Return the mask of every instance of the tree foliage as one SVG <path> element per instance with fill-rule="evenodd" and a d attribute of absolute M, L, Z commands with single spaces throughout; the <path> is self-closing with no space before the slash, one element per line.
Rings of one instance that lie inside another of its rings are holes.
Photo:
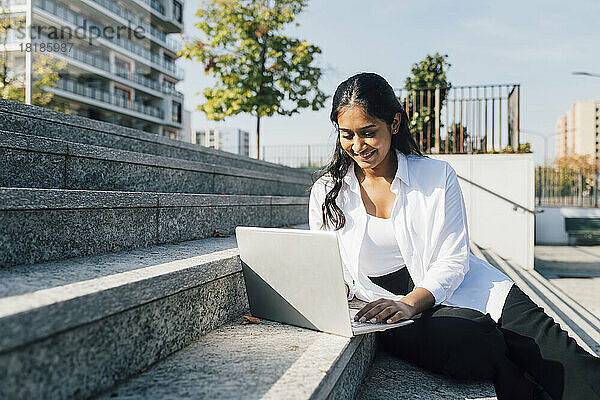
<path fill-rule="evenodd" d="M 216 84 L 200 93 L 204 96 L 205 102 L 197 107 L 211 120 L 222 120 L 227 117 L 241 113 L 249 113 L 257 118 L 257 134 L 260 129 L 260 118 L 276 114 L 290 116 L 306 108 L 317 110 L 323 107 L 327 97 L 317 86 L 323 72 L 315 64 L 315 57 L 321 52 L 320 48 L 303 40 L 289 37 L 283 34 L 284 28 L 295 21 L 296 16 L 306 7 L 307 0 L 209 0 L 202 3 L 196 15 L 201 20 L 195 25 L 204 36 L 187 42 L 178 54 L 184 58 L 204 64 L 204 72 L 216 78 Z"/>
<path fill-rule="evenodd" d="M 424 60 L 414 63 L 411 69 L 412 76 L 407 77 L 405 81 L 405 90 L 408 91 L 408 104 L 407 111 L 410 117 L 409 125 L 418 143 L 420 142 L 420 136 L 423 135 L 423 151 L 430 152 L 435 145 L 435 132 L 433 128 L 435 121 L 434 100 L 435 102 L 435 88 L 440 87 L 440 107 L 442 107 L 446 99 L 448 91 L 451 85 L 447 77 L 447 72 L 451 64 L 447 63 L 448 54 L 441 55 L 437 52 L 433 55 L 427 55 Z M 444 125 L 440 121 L 440 126 Z"/>
<path fill-rule="evenodd" d="M 21 102 L 25 102 L 25 75 L 24 71 L 18 71 L 16 65 L 10 65 L 9 51 L 7 50 L 7 46 L 11 32 L 25 23 L 24 17 L 10 13 L 6 6 L 0 9 L 0 96 L 5 99 Z M 56 87 L 56 82 L 59 78 L 58 71 L 66 67 L 66 62 L 54 58 L 48 55 L 40 54 L 32 54 L 33 59 L 32 68 L 32 81 L 33 85 L 32 96 L 32 104 L 45 107 L 64 112 L 71 112 L 59 105 L 49 106 L 49 104 L 53 98 L 53 93 L 47 91 L 46 88 Z"/>
<path fill-rule="evenodd" d="M 58 71 L 62 69 L 66 66 L 66 62 L 52 58 L 51 56 L 40 54 L 36 54 L 32 67 L 32 81 L 33 85 L 32 98 L 32 104 L 68 113 L 70 111 L 58 105 L 48 105 L 55 95 L 45 89 L 49 88 L 56 87 L 56 82 L 59 78 Z M 25 101 L 25 73 L 11 74 L 9 70 L 9 77 L 0 77 L 0 84 L 4 85 L 0 89 L 1 97 L 5 99 L 21 102 Z"/>
<path fill-rule="evenodd" d="M 451 64 L 447 62 L 448 54 L 441 55 L 437 52 L 433 55 L 427 55 L 424 60 L 418 62 L 413 64 L 411 70 L 412 76 L 407 77 L 405 81 L 405 89 L 410 90 L 416 90 L 426 88 L 433 88 L 437 87 L 444 88 L 450 88 L 451 84 L 447 78 L 447 71 L 451 65 Z"/>

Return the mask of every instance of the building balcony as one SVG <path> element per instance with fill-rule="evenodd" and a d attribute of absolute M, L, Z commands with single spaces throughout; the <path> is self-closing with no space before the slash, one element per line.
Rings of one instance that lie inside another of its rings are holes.
<path fill-rule="evenodd" d="M 179 92 L 173 87 L 169 85 L 165 84 L 161 84 L 157 81 L 140 74 L 130 72 L 130 71 L 122 69 L 118 69 L 113 73 L 117 76 L 130 81 L 162 93 L 172 95 L 180 99 L 183 99 L 183 93 Z"/>
<path fill-rule="evenodd" d="M 0 2 L 0 6 L 3 7 L 21 6 L 27 4 L 27 0 L 3 0 L 1 1 Z"/>
<path fill-rule="evenodd" d="M 181 49 L 182 47 L 181 43 L 174 39 L 167 38 L 167 34 L 156 27 L 150 24 L 128 10 L 123 8 L 116 2 L 112 0 L 89 0 L 108 10 L 114 14 L 113 19 L 121 18 L 130 22 L 135 25 L 143 28 L 146 35 L 168 49 L 172 52 L 175 53 Z M 23 0 L 15 0 L 19 2 Z"/>
<path fill-rule="evenodd" d="M 152 8 L 160 13 L 160 14 L 165 15 L 165 8 L 161 1 L 155 0 L 144 0 L 146 4 L 150 5 L 151 7 Z"/>
<path fill-rule="evenodd" d="M 101 70 L 114 76 L 118 80 L 125 80 L 130 82 L 125 82 L 133 86 L 138 85 L 151 90 L 147 92 L 153 95 L 159 97 L 163 94 L 171 95 L 179 99 L 183 99 L 183 94 L 175 89 L 173 85 L 164 84 L 160 84 L 157 80 L 151 79 L 141 74 L 131 72 L 127 70 L 116 68 L 113 72 L 109 61 L 102 57 L 85 51 L 73 46 L 69 51 L 62 53 L 52 53 L 56 56 L 66 59 L 72 59 Z M 42 43 L 51 43 L 60 45 L 60 42 L 47 38 L 43 38 L 35 41 Z M 99 71 L 91 71 L 97 73 Z M 112 77 L 108 76 L 109 80 Z"/>
<path fill-rule="evenodd" d="M 112 43 L 123 49 L 140 57 L 146 63 L 177 79 L 183 79 L 183 70 L 176 66 L 174 62 L 170 62 L 163 59 L 155 53 L 144 47 L 134 43 L 121 37 L 103 37 L 108 43 Z M 86 19 L 82 16 L 50 0 L 34 0 L 34 5 L 58 18 L 73 24 L 76 27 L 83 27 Z"/>
<path fill-rule="evenodd" d="M 121 112 L 131 115 L 134 111 L 134 116 L 141 117 L 155 117 L 149 120 L 157 119 L 164 120 L 164 111 L 160 108 L 133 101 L 114 95 L 107 90 L 95 88 L 78 82 L 68 78 L 61 78 L 56 83 L 56 89 L 84 97 L 111 106 L 106 108 L 112 111 Z M 115 110 L 114 106 L 118 107 Z M 53 91 L 51 88 L 49 91 Z"/>
<path fill-rule="evenodd" d="M 154 20 L 163 27 L 166 33 L 171 33 L 180 32 L 184 30 L 182 16 L 172 13 L 172 8 L 168 4 L 166 5 L 160 0 L 134 0 L 135 4 L 151 14 Z M 166 0 L 169 1 L 173 0 Z"/>

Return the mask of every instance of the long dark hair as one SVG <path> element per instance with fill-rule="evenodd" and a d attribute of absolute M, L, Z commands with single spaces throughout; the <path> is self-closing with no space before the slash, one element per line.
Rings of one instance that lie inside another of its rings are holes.
<path fill-rule="evenodd" d="M 397 149 L 405 155 L 414 154 L 423 156 L 408 127 L 408 117 L 393 89 L 385 79 L 376 73 L 360 73 L 349 78 L 338 86 L 333 97 L 330 119 L 337 132 L 336 146 L 331 160 L 328 165 L 318 172 L 329 174 L 333 179 L 334 187 L 327 193 L 322 209 L 323 226 L 328 227 L 333 225 L 336 231 L 344 226 L 346 221 L 343 212 L 336 204 L 336 200 L 342 185 L 342 181 L 347 172 L 349 167 L 353 167 L 354 161 L 341 146 L 339 135 L 338 116 L 341 108 L 348 106 L 361 106 L 371 116 L 383 120 L 390 127 L 397 113 L 402 114 L 398 133 L 392 136 L 391 149 Z"/>

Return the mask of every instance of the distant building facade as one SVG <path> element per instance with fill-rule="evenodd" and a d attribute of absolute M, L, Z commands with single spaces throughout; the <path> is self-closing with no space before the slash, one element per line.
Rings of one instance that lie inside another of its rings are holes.
<path fill-rule="evenodd" d="M 220 150 L 226 151 L 240 155 L 249 156 L 249 132 L 239 129 L 210 129 L 206 130 L 196 130 L 195 135 L 196 143 L 206 147 L 214 148 Z"/>
<path fill-rule="evenodd" d="M 30 0 L 32 9 L 31 33 L 32 39 L 31 49 L 34 63 L 42 54 L 66 62 L 66 67 L 58 72 L 59 78 L 55 88 L 46 88 L 55 95 L 50 104 L 82 116 L 118 124 L 180 140 L 184 130 L 183 94 L 174 88 L 183 77 L 183 70 L 175 65 L 178 50 L 183 46 L 179 37 L 183 29 L 183 0 Z M 25 70 L 26 29 L 22 27 L 8 31 L 6 47 L 1 50 L 7 51 L 8 64 L 17 74 Z M 0 0 L 0 5 L 6 8 L 6 14 L 16 17 L 24 17 L 28 0 Z"/>
<path fill-rule="evenodd" d="M 557 157 L 572 155 L 588 155 L 592 161 L 597 158 L 597 141 L 600 140 L 600 101 L 580 101 L 573 104 L 567 114 L 560 117 L 557 121 L 557 127 L 556 150 Z"/>
<path fill-rule="evenodd" d="M 556 124 L 556 157 L 561 158 L 567 156 L 568 152 L 567 137 L 568 128 L 567 119 L 567 115 L 562 115 L 564 116 L 559 117 Z"/>

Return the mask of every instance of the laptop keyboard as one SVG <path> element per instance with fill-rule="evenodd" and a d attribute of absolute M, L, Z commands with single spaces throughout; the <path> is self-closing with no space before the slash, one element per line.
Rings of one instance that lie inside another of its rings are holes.
<path fill-rule="evenodd" d="M 355 321 L 354 319 L 354 315 L 360 310 L 356 309 L 350 309 L 350 316 L 351 326 L 354 327 L 360 327 L 366 325 L 372 326 L 373 324 L 371 323 Z"/>

